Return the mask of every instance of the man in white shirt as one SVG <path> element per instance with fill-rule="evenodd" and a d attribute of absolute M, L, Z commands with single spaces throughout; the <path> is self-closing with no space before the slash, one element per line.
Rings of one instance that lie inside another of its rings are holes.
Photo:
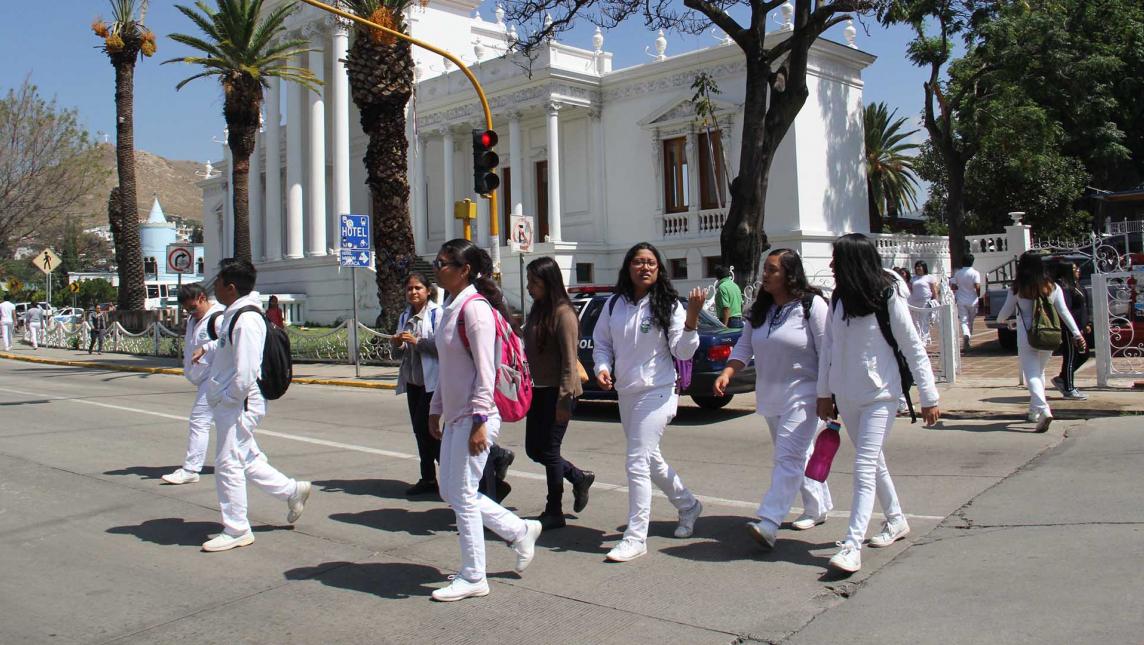
<path fill-rule="evenodd" d="M 981 275 L 973 266 L 975 259 L 972 254 L 966 253 L 963 259 L 963 266 L 957 270 L 951 280 L 951 286 L 955 293 L 955 300 L 957 307 L 961 330 L 963 351 L 969 351 L 974 319 L 977 313 L 980 294 Z"/>
<path fill-rule="evenodd" d="M 188 314 L 184 344 L 184 358 L 183 365 L 184 377 L 198 388 L 191 411 L 188 433 L 188 446 L 183 466 L 170 473 L 163 475 L 162 480 L 168 484 L 177 485 L 198 482 L 209 442 L 209 434 L 212 422 L 212 413 L 207 398 L 207 382 L 210 370 L 209 356 L 203 356 L 196 362 L 193 357 L 196 351 L 219 337 L 224 309 L 220 304 L 210 302 L 202 285 L 198 283 L 181 285 L 178 293 L 179 305 Z"/>
<path fill-rule="evenodd" d="M 10 300 L 10 296 L 5 293 L 2 304 L 0 302 L 0 335 L 2 339 L 4 350 L 8 352 L 11 348 L 11 343 L 14 336 L 15 310 L 15 306 Z"/>
<path fill-rule="evenodd" d="M 43 330 L 44 312 L 37 304 L 30 304 L 25 314 L 25 320 L 28 332 L 33 349 L 38 350 L 38 344 Z"/>

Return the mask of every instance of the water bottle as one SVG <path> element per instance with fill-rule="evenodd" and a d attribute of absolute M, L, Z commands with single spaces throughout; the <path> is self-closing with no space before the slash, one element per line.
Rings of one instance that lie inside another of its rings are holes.
<path fill-rule="evenodd" d="M 836 420 L 830 420 L 815 441 L 814 448 L 805 470 L 806 477 L 821 482 L 825 482 L 829 474 L 832 461 L 840 445 L 840 434 L 841 424 Z"/>

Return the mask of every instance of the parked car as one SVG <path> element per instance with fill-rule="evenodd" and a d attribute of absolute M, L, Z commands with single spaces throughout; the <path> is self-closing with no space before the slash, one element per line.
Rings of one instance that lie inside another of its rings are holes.
<path fill-rule="evenodd" d="M 728 404 L 734 394 L 755 391 L 755 370 L 753 362 L 737 373 L 727 388 L 725 396 L 720 397 L 713 395 L 713 383 L 724 368 L 734 346 L 743 330 L 728 328 L 704 309 L 700 314 L 698 325 L 700 345 L 693 358 L 692 380 L 690 386 L 680 394 L 689 395 L 697 405 L 709 409 L 718 409 Z M 592 354 L 594 345 L 592 335 L 598 318 L 611 294 L 611 287 L 573 287 L 569 292 L 580 321 L 579 360 L 590 375 L 594 373 Z M 584 386 L 583 399 L 616 399 L 616 391 L 602 391 L 593 377 Z"/>
<path fill-rule="evenodd" d="M 997 322 L 997 315 L 1007 298 L 1011 282 L 990 284 L 984 298 L 988 299 L 989 312 L 985 318 L 986 326 L 997 330 L 998 341 L 1002 348 L 1012 352 L 1017 351 L 1017 317 L 1015 316 L 1002 323 Z M 1080 287 L 1086 291 L 1089 316 L 1091 321 L 1093 303 L 1091 287 L 1091 277 L 1094 272 L 1094 267 L 1091 257 L 1076 253 L 1047 254 L 1044 259 L 1046 271 L 1050 278 L 1056 275 L 1058 267 L 1067 263 L 1077 264 L 1081 271 Z M 1086 334 L 1086 341 L 1092 347 L 1093 341 L 1091 332 Z"/>
<path fill-rule="evenodd" d="M 77 324 L 82 322 L 83 315 L 83 311 L 81 308 L 71 307 L 63 307 L 52 317 L 56 322 L 60 323 Z"/>

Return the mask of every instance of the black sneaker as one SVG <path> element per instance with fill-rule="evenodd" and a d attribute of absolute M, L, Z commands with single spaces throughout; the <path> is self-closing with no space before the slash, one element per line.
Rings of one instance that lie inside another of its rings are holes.
<path fill-rule="evenodd" d="M 426 480 L 422 479 L 409 488 L 405 492 L 405 496 L 415 496 L 429 494 L 435 494 L 439 492 L 437 480 Z"/>
<path fill-rule="evenodd" d="M 590 471 L 583 471 L 582 479 L 573 486 L 574 502 L 573 508 L 574 512 L 578 513 L 582 512 L 587 505 L 589 500 L 589 490 L 595 479 L 594 473 Z"/>
<path fill-rule="evenodd" d="M 551 513 L 547 511 L 536 518 L 541 524 L 544 531 L 566 527 L 566 520 L 563 513 Z"/>
<path fill-rule="evenodd" d="M 508 496 L 512 489 L 511 485 L 503 480 L 498 480 L 496 483 L 496 491 L 495 500 L 499 505 Z"/>
<path fill-rule="evenodd" d="M 515 454 L 510 450 L 501 448 L 502 453 L 496 461 L 495 468 L 495 478 L 500 482 L 506 479 L 509 468 L 515 459 Z M 499 486 L 498 493 L 499 495 Z"/>

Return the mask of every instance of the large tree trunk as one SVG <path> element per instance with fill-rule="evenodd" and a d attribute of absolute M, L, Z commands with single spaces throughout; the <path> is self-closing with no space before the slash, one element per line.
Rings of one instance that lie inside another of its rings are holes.
<path fill-rule="evenodd" d="M 951 261 L 951 267 L 962 267 L 967 247 L 964 226 L 964 186 L 965 164 L 960 155 L 951 147 L 950 154 L 946 155 L 947 176 L 948 180 L 947 188 L 946 215 Z"/>
<path fill-rule="evenodd" d="M 232 164 L 231 174 L 234 250 L 233 257 L 253 263 L 249 221 L 249 182 L 250 156 L 254 153 L 262 96 L 261 84 L 252 77 L 245 77 L 234 82 L 227 93 L 224 105 L 224 115 L 228 129 L 228 145 L 231 152 Z"/>
<path fill-rule="evenodd" d="M 409 43 L 399 40 L 393 43 L 376 42 L 365 32 L 359 30 L 350 49 L 347 65 L 353 99 L 360 112 L 360 123 L 369 141 L 364 159 L 371 196 L 373 238 L 376 255 L 376 279 L 378 300 L 382 310 L 384 329 L 391 329 L 404 305 L 403 281 L 416 259 L 416 250 L 410 217 L 405 110 L 413 90 L 413 63 Z M 395 28 L 404 31 L 405 26 L 397 13 Z"/>
<path fill-rule="evenodd" d="M 880 212 L 875 189 L 872 181 L 868 177 L 867 181 L 868 201 L 868 216 L 870 229 L 872 233 L 879 233 L 883 232 L 883 219 Z"/>
<path fill-rule="evenodd" d="M 133 73 L 138 47 L 127 46 L 121 52 L 110 54 L 115 71 L 116 90 L 115 95 L 117 122 L 116 158 L 119 183 L 119 204 L 118 213 L 118 235 L 113 235 L 118 264 L 119 284 L 118 308 L 122 310 L 139 310 L 144 308 L 146 297 L 145 276 L 137 204 L 133 131 Z M 117 224 L 109 222 L 114 228 Z"/>

